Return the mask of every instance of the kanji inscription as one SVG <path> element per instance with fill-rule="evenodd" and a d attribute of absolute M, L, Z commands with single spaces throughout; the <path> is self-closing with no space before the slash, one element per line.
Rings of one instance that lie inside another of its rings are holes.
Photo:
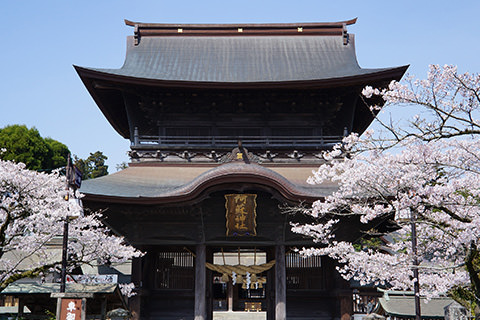
<path fill-rule="evenodd" d="M 60 319 L 63 320 L 81 320 L 82 303 L 82 299 L 69 299 L 63 298 L 61 301 L 61 310 Z"/>
<path fill-rule="evenodd" d="M 227 229 L 226 236 L 256 236 L 256 194 L 225 194 L 226 204 L 226 227 Z"/>

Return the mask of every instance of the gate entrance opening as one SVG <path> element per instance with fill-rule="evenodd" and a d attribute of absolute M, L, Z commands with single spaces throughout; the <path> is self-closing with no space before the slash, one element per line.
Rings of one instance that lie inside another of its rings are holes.
<path fill-rule="evenodd" d="M 239 249 L 233 250 L 222 250 L 213 253 L 213 264 L 217 267 L 212 276 L 213 306 L 213 319 L 217 320 L 230 319 L 243 319 L 242 316 L 251 319 L 266 319 L 267 305 L 267 288 L 269 284 L 267 280 L 267 270 L 262 271 L 262 266 L 267 264 L 267 255 L 265 251 L 254 249 Z"/>

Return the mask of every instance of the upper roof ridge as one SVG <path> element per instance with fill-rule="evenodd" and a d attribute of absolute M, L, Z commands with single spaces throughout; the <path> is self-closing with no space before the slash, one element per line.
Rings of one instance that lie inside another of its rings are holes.
<path fill-rule="evenodd" d="M 197 36 L 205 35 L 210 36 L 214 35 L 221 36 L 269 35 L 329 35 L 346 36 L 347 33 L 346 26 L 356 23 L 357 18 L 348 20 L 335 22 L 316 22 L 294 23 L 248 23 L 226 24 L 178 24 L 133 22 L 125 19 L 125 25 L 134 27 L 135 38 L 138 39 L 142 36 L 170 36 L 174 35 L 179 36 Z"/>
<path fill-rule="evenodd" d="M 126 25 L 135 27 L 136 26 L 143 28 L 174 28 L 183 27 L 197 29 L 218 29 L 222 28 L 226 29 L 230 28 L 247 27 L 251 28 L 274 29 L 290 27 L 326 27 L 337 26 L 350 25 L 355 24 L 358 18 L 353 18 L 353 19 L 341 21 L 333 22 L 313 22 L 291 23 L 247 23 L 225 24 L 179 24 L 157 23 L 149 23 L 135 22 L 130 20 L 124 19 Z"/>

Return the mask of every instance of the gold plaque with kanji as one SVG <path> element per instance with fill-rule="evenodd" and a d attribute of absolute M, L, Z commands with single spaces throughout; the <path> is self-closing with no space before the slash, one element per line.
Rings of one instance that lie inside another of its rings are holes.
<path fill-rule="evenodd" d="M 225 205 L 226 209 L 226 236 L 256 236 L 256 194 L 228 194 L 225 197 L 226 201 Z"/>

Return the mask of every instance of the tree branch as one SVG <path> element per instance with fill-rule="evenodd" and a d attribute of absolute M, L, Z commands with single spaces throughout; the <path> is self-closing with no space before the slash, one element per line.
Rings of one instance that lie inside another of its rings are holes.
<path fill-rule="evenodd" d="M 36 268 L 11 275 L 1 282 L 0 283 L 0 292 L 4 290 L 8 285 L 18 280 L 26 278 L 32 278 L 36 277 L 41 273 L 53 267 L 60 262 L 56 262 L 58 263 L 54 263 L 42 266 Z"/>
<path fill-rule="evenodd" d="M 480 297 L 480 279 L 477 272 L 476 271 L 474 265 L 474 261 L 475 259 L 478 255 L 478 250 L 474 242 L 475 241 L 471 241 L 469 250 L 468 251 L 465 260 L 465 265 L 467 270 L 469 274 L 470 280 L 473 287 L 477 303 L 480 303 L 480 299 L 477 297 Z"/>

